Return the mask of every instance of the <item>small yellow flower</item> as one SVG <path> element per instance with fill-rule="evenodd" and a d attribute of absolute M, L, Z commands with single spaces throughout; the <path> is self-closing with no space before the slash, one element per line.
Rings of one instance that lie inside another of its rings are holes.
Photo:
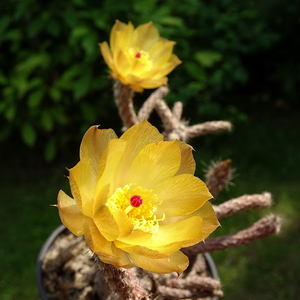
<path fill-rule="evenodd" d="M 110 49 L 107 42 L 99 43 L 101 52 L 106 63 L 111 70 L 111 76 L 124 84 L 129 86 L 137 92 L 141 92 L 145 89 L 153 89 L 167 83 L 168 79 L 166 75 L 170 73 L 177 65 L 181 63 L 177 56 L 172 53 L 175 42 L 166 40 L 161 38 L 158 31 L 152 22 L 147 23 L 139 26 L 135 29 L 131 23 L 125 24 L 117 20 L 111 31 L 110 40 Z"/>
<path fill-rule="evenodd" d="M 163 137 L 156 128 L 145 120 L 129 129 L 118 139 L 114 131 L 110 129 L 105 130 L 93 125 L 84 135 L 80 148 L 80 162 L 70 170 L 69 180 L 73 199 L 61 190 L 58 195 L 58 207 L 60 217 L 64 225 L 77 236 L 84 235 L 87 243 L 91 250 L 104 262 L 119 267 L 129 268 L 135 265 L 147 270 L 158 273 L 182 272 L 188 265 L 188 259 L 179 249 L 190 246 L 202 241 L 219 225 L 211 204 L 208 200 L 212 197 L 204 183 L 193 175 L 195 170 L 195 163 L 192 154 L 192 147 L 180 141 L 163 141 Z"/>

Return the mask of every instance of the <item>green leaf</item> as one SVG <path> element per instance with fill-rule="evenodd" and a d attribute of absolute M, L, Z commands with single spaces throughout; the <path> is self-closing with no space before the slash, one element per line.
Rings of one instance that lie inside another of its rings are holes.
<path fill-rule="evenodd" d="M 197 81 L 193 81 L 189 83 L 188 86 L 189 89 L 197 92 L 202 90 L 206 88 L 207 84 L 203 82 Z"/>
<path fill-rule="evenodd" d="M 24 123 L 20 129 L 21 131 L 21 136 L 25 144 L 29 146 L 33 146 L 35 144 L 36 138 L 36 132 L 34 128 L 31 124 L 27 123 Z"/>
<path fill-rule="evenodd" d="M 54 126 L 54 122 L 52 112 L 48 110 L 41 112 L 41 114 L 40 123 L 43 129 L 44 129 L 48 132 L 52 130 Z"/>
<path fill-rule="evenodd" d="M 0 101 L 0 112 L 5 111 L 5 110 L 7 103 L 4 101 Z"/>
<path fill-rule="evenodd" d="M 58 36 L 60 32 L 58 31 L 60 30 L 59 26 L 59 22 L 56 21 L 56 19 L 51 19 L 47 25 L 47 30 L 52 36 L 56 37 Z"/>
<path fill-rule="evenodd" d="M 182 18 L 170 16 L 166 16 L 161 19 L 161 24 L 177 27 L 182 27 L 184 26 L 184 22 Z"/>
<path fill-rule="evenodd" d="M 10 121 L 14 120 L 16 115 L 16 106 L 14 105 L 9 106 L 6 110 L 5 109 L 4 115 L 7 120 Z"/>
<path fill-rule="evenodd" d="M 16 41 L 18 41 L 22 39 L 22 34 L 21 30 L 17 29 L 13 29 L 9 31 L 8 31 L 4 37 L 5 37 L 5 40 Z M 4 41 L 4 38 L 3 39 Z"/>
<path fill-rule="evenodd" d="M 49 162 L 53 161 L 53 160 L 56 155 L 57 150 L 57 146 L 55 141 L 54 139 L 50 139 L 46 144 L 44 151 L 44 156 L 46 161 Z"/>
<path fill-rule="evenodd" d="M 87 35 L 89 34 L 89 28 L 86 26 L 78 26 L 74 28 L 71 33 L 71 38 L 77 39 Z"/>
<path fill-rule="evenodd" d="M 90 87 L 90 86 L 92 79 L 92 78 L 90 70 L 86 70 L 86 72 L 82 74 L 82 75 L 76 83 L 75 85 L 74 92 L 74 98 L 77 100 L 81 98 L 85 95 L 86 95 Z"/>
<path fill-rule="evenodd" d="M 150 12 L 156 7 L 157 0 L 150 1 L 148 0 L 139 0 L 134 2 L 133 7 L 134 11 L 138 12 L 139 13 L 144 14 L 145 12 L 145 7 L 147 7 L 147 11 Z"/>
<path fill-rule="evenodd" d="M 6 85 L 8 82 L 7 78 L 5 76 L 1 71 L 0 73 L 0 84 L 2 85 Z"/>
<path fill-rule="evenodd" d="M 53 113 L 53 117 L 54 117 L 56 122 L 61 125 L 66 125 L 68 122 L 68 118 L 62 110 L 56 109 L 54 115 Z"/>
<path fill-rule="evenodd" d="M 32 80 L 27 80 L 27 78 L 24 73 L 17 76 L 11 78 L 11 84 L 15 89 L 18 93 L 18 95 L 21 99 L 28 91 L 36 89 L 41 89 L 42 82 L 41 78 L 37 77 L 33 77 Z"/>
<path fill-rule="evenodd" d="M 27 30 L 29 38 L 33 38 L 40 33 L 43 29 L 45 22 L 41 18 L 37 18 L 29 22 Z"/>
<path fill-rule="evenodd" d="M 96 17 L 94 19 L 94 23 L 97 28 L 103 29 L 107 29 L 108 24 L 107 23 L 103 17 L 102 18 Z"/>
<path fill-rule="evenodd" d="M 84 37 L 82 42 L 82 46 L 85 51 L 88 57 L 89 56 L 91 56 L 96 50 L 98 54 L 99 49 L 97 41 L 97 36 L 95 33 L 91 32 L 89 34 Z"/>
<path fill-rule="evenodd" d="M 68 69 L 64 72 L 62 76 L 58 82 L 60 84 L 61 81 L 69 81 L 74 79 L 74 77 L 75 77 L 82 73 L 82 66 L 80 64 L 76 64 L 74 65 L 73 65 Z"/>
<path fill-rule="evenodd" d="M 81 109 L 84 120 L 85 120 L 89 123 L 91 123 L 95 121 L 96 117 L 96 111 L 94 106 L 84 102 L 82 102 Z"/>
<path fill-rule="evenodd" d="M 6 32 L 8 27 L 11 22 L 12 21 L 10 16 L 6 15 L 2 15 L 2 17 L 0 19 L 0 31 L 1 35 L 6 33 L 4 32 Z"/>
<path fill-rule="evenodd" d="M 39 53 L 30 56 L 17 66 L 17 71 L 19 71 L 21 73 L 26 73 L 28 76 L 35 68 L 40 67 L 44 69 L 48 67 L 50 59 L 49 55 L 45 53 L 41 52 L 43 53 Z"/>
<path fill-rule="evenodd" d="M 207 76 L 205 71 L 204 68 L 193 62 L 186 62 L 184 65 L 184 67 L 187 71 L 190 76 L 198 81 L 202 82 L 206 82 L 207 80 Z"/>
<path fill-rule="evenodd" d="M 222 54 L 218 52 L 210 50 L 203 50 L 205 51 L 200 51 L 195 53 L 194 56 L 195 60 L 201 65 L 205 67 L 211 67 L 217 62 L 221 61 L 223 58 Z"/>
<path fill-rule="evenodd" d="M 60 89 L 54 86 L 55 87 L 52 87 L 49 91 L 50 95 L 52 99 L 58 102 L 61 98 L 62 97 L 62 93 Z"/>
<path fill-rule="evenodd" d="M 40 89 L 38 90 L 34 90 L 36 91 L 31 92 L 28 98 L 27 104 L 30 109 L 34 109 L 38 107 L 42 101 L 45 94 L 45 91 Z"/>

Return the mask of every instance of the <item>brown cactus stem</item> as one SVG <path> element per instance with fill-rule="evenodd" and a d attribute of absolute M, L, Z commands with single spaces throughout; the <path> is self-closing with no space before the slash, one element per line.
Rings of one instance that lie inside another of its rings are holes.
<path fill-rule="evenodd" d="M 178 126 L 178 122 L 175 117 L 174 117 L 172 112 L 164 100 L 160 99 L 157 99 L 155 108 L 162 121 L 163 124 L 166 132 L 167 134 L 171 132 Z"/>
<path fill-rule="evenodd" d="M 274 233 L 278 233 L 280 229 L 280 217 L 273 215 L 269 215 L 264 217 L 255 223 L 250 227 L 235 234 L 213 238 L 209 238 L 204 242 L 199 243 L 191 247 L 186 248 L 182 249 L 182 252 L 188 255 L 190 255 L 207 252 L 211 252 L 237 246 L 248 243 L 254 240 L 262 238 Z"/>
<path fill-rule="evenodd" d="M 186 289 L 190 290 L 193 289 L 203 290 L 211 292 L 213 296 L 214 295 L 219 294 L 219 293 L 221 289 L 221 285 L 220 281 L 212 278 L 208 277 L 190 276 L 187 280 L 179 278 L 173 279 L 173 278 L 166 281 L 165 285 L 173 288 Z"/>
<path fill-rule="evenodd" d="M 270 193 L 266 192 L 261 194 L 246 195 L 230 200 L 227 201 L 217 206 L 214 206 L 214 209 L 219 220 L 223 218 L 228 217 L 232 215 L 246 210 L 255 209 L 262 209 L 271 206 L 272 202 L 272 198 Z"/>
<path fill-rule="evenodd" d="M 223 188 L 223 187 L 229 185 L 232 177 L 231 160 L 227 159 L 227 160 L 216 163 L 214 163 L 209 167 L 205 176 L 206 177 L 206 181 L 205 182 L 209 190 L 214 197 L 216 197 Z"/>
<path fill-rule="evenodd" d="M 160 87 L 154 91 L 144 103 L 140 109 L 138 113 L 138 120 L 141 121 L 144 119 L 149 119 L 150 114 L 152 113 L 155 107 L 158 100 L 161 100 L 168 94 L 169 90 L 167 86 L 162 86 Z"/>
<path fill-rule="evenodd" d="M 172 110 L 173 115 L 179 122 L 181 119 L 183 109 L 183 105 L 182 102 L 178 101 L 179 102 L 175 102 L 173 107 Z"/>
<path fill-rule="evenodd" d="M 185 289 L 173 288 L 165 286 L 159 286 L 158 289 L 158 293 L 163 297 L 167 298 L 167 299 L 171 298 L 178 299 L 201 299 L 205 297 L 218 296 L 223 296 L 223 292 L 218 290 L 214 293 L 208 291 L 204 291 L 192 289 L 191 290 Z"/>
<path fill-rule="evenodd" d="M 186 129 L 188 137 L 191 138 L 217 132 L 226 130 L 230 130 L 232 127 L 231 123 L 226 121 L 209 121 L 211 122 L 206 122 L 204 123 L 191 126 Z"/>
<path fill-rule="evenodd" d="M 116 294 L 117 296 L 113 298 L 116 300 L 118 295 L 118 300 L 124 300 L 122 299 L 133 300 L 153 300 L 149 296 L 147 291 L 140 286 L 136 274 L 133 273 L 134 269 L 129 269 L 117 268 L 112 265 L 104 263 L 100 260 L 98 261 L 102 275 L 106 282 L 111 292 Z"/>
<path fill-rule="evenodd" d="M 119 81 L 115 79 L 114 88 L 113 86 L 115 101 L 118 108 L 119 114 L 123 122 L 123 130 L 125 130 L 129 128 L 138 122 L 138 119 L 134 109 L 133 102 L 133 96 L 134 92 L 129 86 L 125 85 Z"/>

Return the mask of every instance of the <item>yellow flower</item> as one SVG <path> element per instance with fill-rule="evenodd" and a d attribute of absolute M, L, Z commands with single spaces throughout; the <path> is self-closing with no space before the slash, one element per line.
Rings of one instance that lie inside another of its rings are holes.
<path fill-rule="evenodd" d="M 107 42 L 99 43 L 101 52 L 106 63 L 111 70 L 111 76 L 124 84 L 129 86 L 137 92 L 141 92 L 145 89 L 153 89 L 167 83 L 168 79 L 166 75 L 170 73 L 177 65 L 181 63 L 177 56 L 172 53 L 175 42 L 166 40 L 161 38 L 158 31 L 152 22 L 147 23 L 139 26 L 135 29 L 131 23 L 125 24 L 117 20 L 111 31 L 110 40 L 110 49 Z"/>
<path fill-rule="evenodd" d="M 211 204 L 208 200 L 212 197 L 204 183 L 193 175 L 195 170 L 195 164 L 192 154 L 192 147 L 180 141 L 163 141 L 163 137 L 156 128 L 145 120 L 129 129 L 118 139 L 113 130 L 103 130 L 96 126 L 92 126 L 84 135 L 80 148 L 80 161 L 76 166 L 69 170 L 70 174 L 69 178 L 71 190 L 74 199 L 70 197 L 61 190 L 58 195 L 58 207 L 60 217 L 64 225 L 77 236 L 84 235 L 87 243 L 91 250 L 104 262 L 119 267 L 129 268 L 136 265 L 144 269 L 158 273 L 182 272 L 188 265 L 188 259 L 179 249 L 190 246 L 204 240 L 219 225 Z"/>

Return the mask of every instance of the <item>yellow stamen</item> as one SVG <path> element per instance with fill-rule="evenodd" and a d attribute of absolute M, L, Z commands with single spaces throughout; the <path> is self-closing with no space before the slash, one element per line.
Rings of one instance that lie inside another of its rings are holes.
<path fill-rule="evenodd" d="M 124 53 L 128 59 L 132 60 L 134 63 L 136 60 L 140 63 L 144 65 L 145 71 L 151 70 L 153 66 L 153 63 L 149 56 L 149 53 L 143 50 L 141 50 L 136 47 L 132 47 L 124 49 Z"/>
<path fill-rule="evenodd" d="M 113 212 L 119 210 L 124 211 L 134 226 L 134 229 L 139 229 L 148 232 L 153 233 L 158 231 L 159 227 L 159 222 L 164 220 L 165 216 L 159 219 L 158 220 L 155 214 L 160 203 L 156 194 L 153 194 L 152 190 L 145 189 L 133 183 L 131 183 L 121 188 L 117 188 L 113 195 L 107 200 L 106 205 L 112 213 Z M 137 207 L 132 206 L 130 201 L 133 196 L 139 196 L 143 201 L 141 205 Z"/>

